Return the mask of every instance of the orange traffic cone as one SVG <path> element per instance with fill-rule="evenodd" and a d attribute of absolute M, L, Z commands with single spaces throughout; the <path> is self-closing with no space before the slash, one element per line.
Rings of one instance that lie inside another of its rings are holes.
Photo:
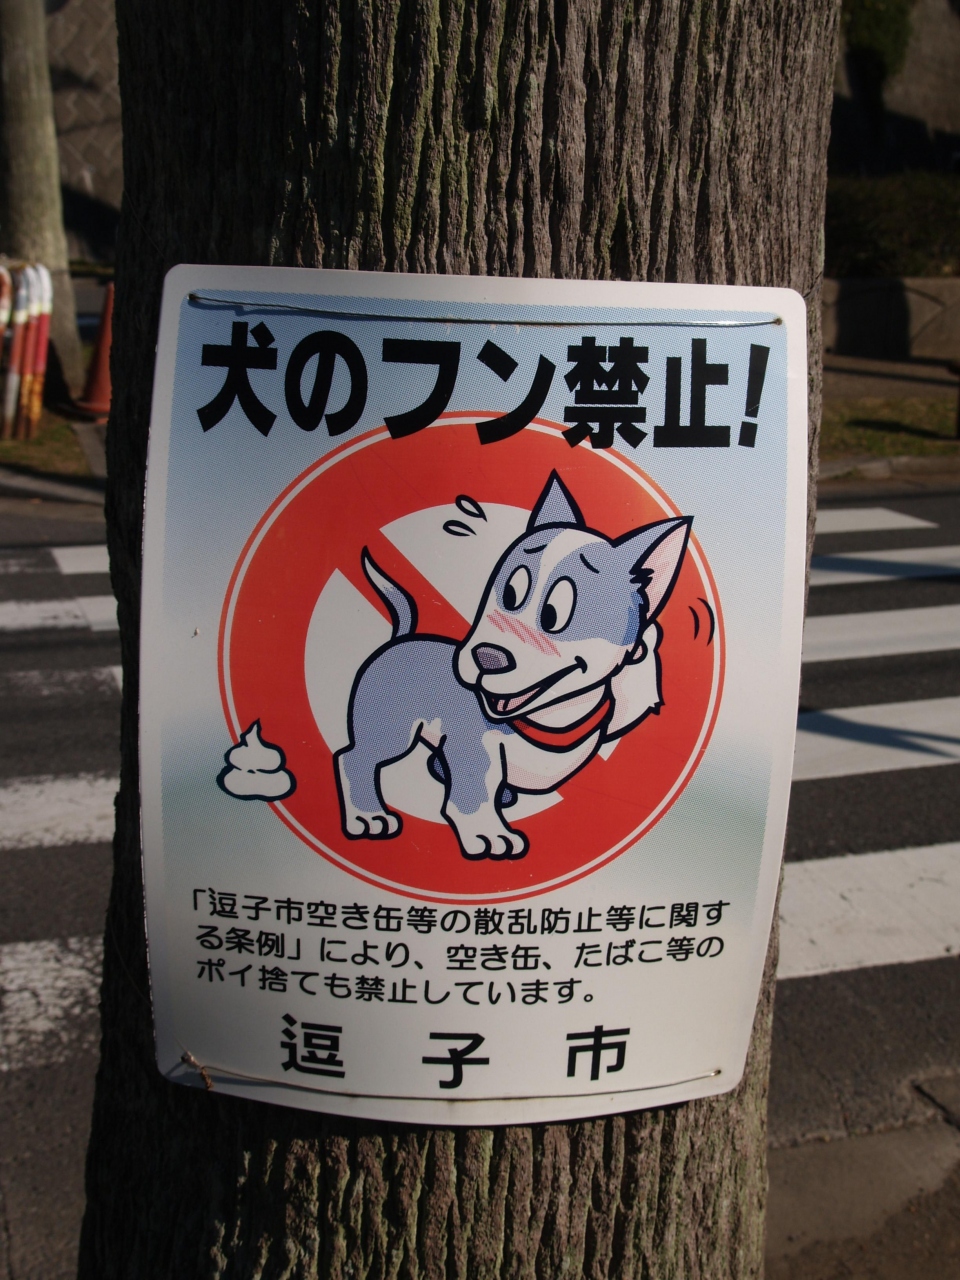
<path fill-rule="evenodd" d="M 84 391 L 77 403 L 77 407 L 99 421 L 105 421 L 109 415 L 111 399 L 110 354 L 112 335 L 112 319 L 114 286 L 111 282 L 106 288 L 97 339 Z"/>

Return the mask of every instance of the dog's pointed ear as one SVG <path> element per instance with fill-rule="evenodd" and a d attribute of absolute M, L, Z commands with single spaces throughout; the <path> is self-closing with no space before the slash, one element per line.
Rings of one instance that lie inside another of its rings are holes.
<path fill-rule="evenodd" d="M 671 593 L 679 573 L 690 532 L 692 517 L 683 517 L 662 521 L 646 526 L 620 538 L 614 543 L 621 563 L 631 583 L 640 588 L 647 605 L 646 625 L 655 619 Z"/>
<path fill-rule="evenodd" d="M 582 515 L 573 498 L 558 476 L 557 472 L 553 471 L 531 514 L 527 527 L 528 532 L 544 526 L 562 526 L 585 527 Z"/>

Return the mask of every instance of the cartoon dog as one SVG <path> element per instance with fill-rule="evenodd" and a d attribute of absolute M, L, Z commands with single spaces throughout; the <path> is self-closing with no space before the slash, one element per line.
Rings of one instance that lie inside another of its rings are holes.
<path fill-rule="evenodd" d="M 450 638 L 415 635 L 416 607 L 410 595 L 377 568 L 365 548 L 362 558 L 364 572 L 393 615 L 393 638 L 367 659 L 354 680 L 349 707 L 350 744 L 334 756 L 344 832 L 350 838 L 384 839 L 398 835 L 402 819 L 384 805 L 379 782 L 380 770 L 424 742 L 432 750 L 429 767 L 445 788 L 442 812 L 467 858 L 517 859 L 527 853 L 527 837 L 505 823 L 501 812 L 515 802 L 519 792 L 549 793 L 585 766 L 604 742 L 620 737 L 661 707 L 658 617 L 675 584 L 689 536 L 691 517 L 653 522 L 613 540 L 587 527 L 572 497 L 554 471 L 531 514 L 525 533 L 506 550 L 492 574 L 468 636 L 459 644 Z"/>

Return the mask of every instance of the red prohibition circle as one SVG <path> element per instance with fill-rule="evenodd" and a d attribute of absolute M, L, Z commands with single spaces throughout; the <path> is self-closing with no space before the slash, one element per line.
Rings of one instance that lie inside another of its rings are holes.
<path fill-rule="evenodd" d="M 257 720 L 264 741 L 281 747 L 297 788 L 272 808 L 312 850 L 367 883 L 431 902 L 478 902 L 529 897 L 577 880 L 617 856 L 653 826 L 681 794 L 707 747 L 722 693 L 725 644 L 722 614 L 712 574 L 695 535 L 691 536 L 677 580 L 659 618 L 662 707 L 620 738 L 607 758 L 599 754 L 558 788 L 562 800 L 524 818 L 503 817 L 528 836 L 529 849 L 521 859 L 466 859 L 449 825 L 404 813 L 402 831 L 391 839 L 351 839 L 343 834 L 334 760 L 311 706 L 305 662 L 308 635 L 320 595 L 336 573 L 387 623 L 389 613 L 363 573 L 360 554 L 366 546 L 378 566 L 414 598 L 418 613 L 417 633 L 463 639 L 471 625 L 382 531 L 410 514 L 455 503 L 464 493 L 478 505 L 533 509 L 552 472 L 556 472 L 578 504 L 588 527 L 612 539 L 653 521 L 683 514 L 648 476 L 616 452 L 568 447 L 557 425 L 540 421 L 496 446 L 480 446 L 474 423 L 458 413 L 415 435 L 394 441 L 382 427 L 335 450 L 304 472 L 277 498 L 258 522 L 237 563 L 223 603 L 218 660 L 224 713 L 234 742 Z M 456 538 L 441 549 L 456 555 Z"/>

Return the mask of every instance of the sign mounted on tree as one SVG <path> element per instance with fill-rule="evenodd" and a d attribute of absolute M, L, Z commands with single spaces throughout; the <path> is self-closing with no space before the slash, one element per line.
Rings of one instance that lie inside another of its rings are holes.
<path fill-rule="evenodd" d="M 743 1071 L 776 893 L 790 779 L 801 646 L 806 504 L 806 317 L 801 297 L 786 290 L 179 266 L 167 276 L 161 318 L 147 480 L 141 671 L 142 804 L 148 933 L 159 1067 L 171 1079 L 286 1105 L 389 1120 L 482 1125 L 580 1117 L 675 1102 L 733 1089 Z"/>

